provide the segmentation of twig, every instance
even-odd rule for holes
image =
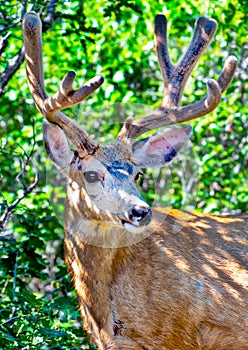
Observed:
[[[0,232],[2,231],[8,222],[11,218],[13,214],[15,209],[20,202],[29,194],[32,192],[38,183],[38,172],[36,172],[35,175],[35,179],[33,183],[25,189],[24,190],[23,194],[19,197],[10,205],[7,205],[6,203],[6,207],[5,212],[0,220]]]
[[[55,15],[56,7],[58,0],[50,0],[49,5],[47,7],[47,15],[42,22],[43,22],[43,32],[50,28],[55,19]]]
[[[13,294],[12,296],[14,300],[16,296],[16,280],[17,276],[18,260],[18,251],[16,251],[16,255],[14,269],[14,273],[13,288]],[[13,312],[13,317],[15,313],[16,312]]]
[[[34,120],[33,118],[32,125],[33,131],[33,135],[32,146],[30,151],[28,155],[25,150],[19,144],[19,146],[23,151],[23,152],[26,157],[26,159],[24,163],[22,159],[22,168],[18,175],[17,174],[16,179],[17,181],[24,190],[24,191],[27,190],[27,187],[23,179],[24,179],[24,176],[26,169],[27,166],[31,160],[32,155],[33,155],[36,144],[35,131],[35,127]],[[21,179],[22,177],[22,181]]]
[[[28,186],[24,183],[24,180],[20,178],[22,177],[23,178],[27,168],[28,163],[29,164],[34,153],[36,143],[35,136],[34,123],[33,126],[33,140],[31,149],[29,153],[30,154],[25,154],[26,158],[25,162],[23,162],[21,171],[19,173],[16,177],[17,180],[20,185],[23,189],[23,194],[15,200],[11,203],[13,204],[8,205],[7,201],[4,201],[1,205],[4,212],[0,218],[0,231],[2,231],[7,224],[11,218],[13,214],[15,209],[20,202],[32,192],[38,183],[38,179],[39,179],[37,169],[35,172],[35,178],[32,184]]]

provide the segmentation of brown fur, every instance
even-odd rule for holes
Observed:
[[[192,42],[179,63],[173,66],[169,57],[166,32],[166,19],[162,14],[155,17],[155,36],[156,48],[164,83],[164,94],[161,105],[154,113],[135,120],[127,118],[115,143],[105,146],[97,145],[81,127],[64,115],[60,110],[80,102],[102,84],[103,77],[95,77],[75,91],[71,86],[76,74],[70,71],[65,77],[58,92],[49,98],[45,93],[42,62],[41,21],[35,13],[29,12],[23,18],[23,32],[26,49],[27,74],[31,91],[37,106],[49,123],[45,123],[43,130],[46,150],[52,160],[69,179],[65,217],[65,259],[76,289],[85,328],[100,350],[218,350],[248,350],[248,288],[247,215],[226,218],[185,213],[174,210],[155,209],[152,223],[148,226],[151,219],[151,210],[140,196],[134,182],[137,167],[159,167],[172,159],[190,134],[190,127],[155,134],[136,144],[135,139],[148,130],[184,122],[205,115],[214,109],[220,101],[222,93],[231,82],[237,62],[235,57],[229,56],[217,81],[208,80],[208,94],[200,101],[179,108],[181,96],[188,77],[216,31],[217,25],[214,20],[202,17],[197,22]],[[71,152],[66,136],[73,142],[77,152]],[[96,180],[88,179],[84,176],[96,176]]]
[[[215,350],[248,350],[248,287],[247,214],[234,217],[223,217],[184,213],[174,210],[159,209],[154,212],[155,217],[149,228],[151,235],[139,243],[126,248],[102,248],[83,243],[78,235],[67,232],[65,239],[66,262],[77,292],[85,328],[91,335],[91,339],[97,344],[99,349],[118,349]],[[157,223],[162,223],[159,228]]]

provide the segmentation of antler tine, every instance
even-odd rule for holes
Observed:
[[[217,25],[215,21],[202,17],[198,19],[190,45],[180,61],[175,67],[171,63],[168,51],[167,36],[167,21],[165,16],[160,14],[155,17],[155,40],[157,55],[164,82],[164,97],[161,106],[162,108],[166,108],[178,107],[184,87],[189,76],[200,57],[205,50],[212,38],[216,30]]]
[[[174,71],[174,67],[170,60],[169,51],[168,53],[167,31],[167,21],[164,15],[157,15],[155,19],[155,41],[157,56],[161,72],[163,77],[164,85],[164,94],[168,94],[168,90],[170,82],[172,76]]]
[[[93,92],[101,85],[103,81],[103,77],[95,77],[90,80],[83,86],[76,90],[72,89],[72,85],[75,79],[76,75],[75,71],[69,71],[66,75],[62,81],[58,92],[44,101],[44,111],[46,115],[50,122],[56,122],[56,120],[53,121],[53,116],[56,111],[66,108],[79,103],[87,97]]]
[[[161,107],[169,107],[178,106],[180,102],[182,94],[184,88],[188,78],[198,61],[201,56],[206,49],[216,31],[217,25],[216,21],[214,20],[203,17],[200,17],[197,21],[195,28],[193,37],[189,46],[187,50],[175,68],[170,82],[171,90],[168,96],[164,93],[164,98],[162,102]]]
[[[237,63],[237,59],[235,56],[231,55],[225,60],[224,67],[217,81],[219,85],[221,92],[224,92],[227,88],[231,82],[236,69]]]
[[[170,61],[167,44],[166,29],[166,18],[162,15],[158,15],[155,20],[155,35],[157,54],[164,82],[164,96],[161,105],[154,113],[132,121],[128,117],[125,122],[118,136],[119,139],[130,139],[134,140],[139,136],[149,130],[184,122],[203,116],[215,109],[219,103],[223,92],[229,85],[234,75],[237,63],[237,59],[233,56],[229,56],[226,61],[223,69],[217,81],[210,79],[207,83],[207,94],[204,98],[197,102],[183,107],[178,107],[184,87],[189,76],[197,62],[211,40],[216,30],[217,25],[215,21],[202,17],[197,22],[193,38],[188,49],[178,64],[174,67]]]
[[[44,101],[47,97],[44,85],[44,78],[42,62],[42,53],[41,22],[38,17],[34,12],[29,12],[24,16],[23,21],[23,34],[25,46],[25,51],[26,67],[27,75],[31,93],[38,109],[39,109],[42,114]]]
[[[94,152],[97,146],[85,131],[81,128],[73,121],[64,115],[60,110],[79,103],[83,100],[99,87],[103,82],[103,77],[95,77],[89,81],[82,87],[76,90],[72,89],[72,84],[75,78],[75,72],[71,71],[65,76],[61,84],[58,92],[54,95],[50,97],[47,96],[44,85],[44,78],[42,64],[42,53],[41,22],[37,14],[30,12],[25,15],[23,22],[23,32],[26,51],[25,53],[28,79],[31,92],[37,107],[49,122],[54,123],[60,126],[68,137],[73,143],[81,155],[85,154],[85,151],[90,154]]]

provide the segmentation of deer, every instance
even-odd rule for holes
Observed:
[[[164,94],[161,105],[154,111],[137,119],[127,116],[115,141],[102,146],[74,121],[66,116],[61,110],[79,103],[96,90],[103,82],[103,77],[96,76],[76,90],[72,86],[75,79],[75,71],[69,71],[64,78],[57,93],[48,97],[45,90],[42,60],[42,50],[41,19],[32,11],[24,16],[23,25],[27,76],[32,96],[38,109],[46,119],[43,127],[44,143],[47,154],[60,171],[68,178],[67,195],[65,205],[64,232],[65,261],[77,294],[84,327],[95,345],[101,350],[131,349],[136,350],[248,350],[248,285],[247,214],[219,215],[189,213],[170,208],[151,208],[142,197],[136,185],[136,179],[141,168],[160,167],[172,161],[190,137],[191,126],[184,123],[207,114],[216,108],[233,77],[237,62],[234,56],[228,56],[217,80],[208,79],[206,96],[197,102],[179,107],[182,94],[187,80],[198,60],[209,44],[217,28],[217,21],[201,16],[196,23],[193,37],[185,53],[176,65],[171,63],[168,48],[167,21],[164,15],[158,14],[155,19],[155,47],[164,84]],[[142,139],[144,133],[159,128],[164,128]],[[71,150],[68,140],[72,143],[75,150]]]

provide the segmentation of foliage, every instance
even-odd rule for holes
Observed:
[[[205,94],[205,83],[209,77],[215,79],[222,69],[224,59],[231,53],[237,56],[239,64],[235,77],[218,108],[208,116],[192,123],[194,127],[192,138],[193,149],[187,148],[188,157],[184,156],[174,166],[145,173],[144,195],[148,201],[177,207],[192,208],[209,212],[247,211],[248,196],[247,189],[248,147],[247,143],[248,109],[246,103],[248,78],[246,72],[248,47],[246,40],[247,35],[248,9],[243,0],[201,2],[194,0],[187,2],[176,0],[167,1],[111,0],[86,2],[80,1],[55,1],[39,0],[35,2],[13,0],[9,2],[1,1],[0,30],[2,37],[8,36],[8,43],[2,53],[0,74],[1,78],[8,65],[22,47],[21,19],[25,10],[33,9],[40,12],[44,23],[44,67],[47,93],[54,93],[66,72],[73,68],[78,74],[77,85],[97,74],[105,76],[105,84],[80,107],[71,108],[67,114],[85,124],[89,131],[105,143],[117,129],[112,111],[120,117],[124,105],[118,104],[111,108],[108,104],[125,103],[138,113],[158,106],[163,93],[162,83],[153,41],[153,19],[157,13],[165,13],[169,22],[169,46],[173,62],[177,61],[188,45],[196,19],[203,14],[216,19],[219,25],[215,38],[192,74],[182,100],[183,104],[194,102]],[[1,137],[0,152],[0,220],[6,213],[6,208],[13,207],[0,236],[0,349],[65,349],[94,348],[81,328],[77,302],[63,260],[62,223],[58,214],[61,210],[60,198],[62,186],[54,188],[51,184],[61,183],[61,178],[48,169],[49,163],[42,146],[42,117],[36,110],[28,89],[23,64],[8,81],[0,100],[0,133]],[[30,191],[26,190],[35,183],[37,174],[39,178],[38,184]],[[101,125],[97,120],[105,114],[105,118]],[[23,197],[16,206],[12,205],[17,199]]]

